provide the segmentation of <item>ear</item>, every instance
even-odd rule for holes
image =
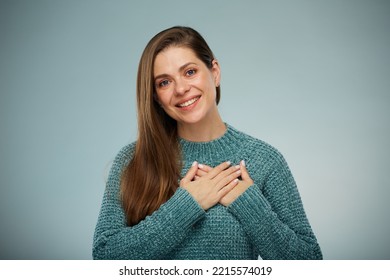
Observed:
[[[221,76],[221,72],[219,64],[217,60],[215,58],[212,62],[212,66],[211,71],[214,77],[215,86],[219,88]]]

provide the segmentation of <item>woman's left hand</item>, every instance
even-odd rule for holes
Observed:
[[[219,203],[225,206],[228,206],[233,202],[243,193],[251,186],[252,186],[254,182],[253,181],[250,177],[245,165],[245,161],[241,161],[240,164],[241,174],[241,178],[242,178],[234,188],[228,193],[223,197],[220,199]],[[213,169],[212,167],[205,165],[201,164],[195,177],[195,181],[196,180],[205,175]]]

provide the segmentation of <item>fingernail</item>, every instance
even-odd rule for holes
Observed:
[[[196,166],[197,165],[197,161],[195,161],[192,163],[192,167]]]
[[[242,159],[241,164],[242,166],[246,166],[244,159],[243,161]]]
[[[236,169],[240,169],[240,165],[236,165],[235,167]]]
[[[227,161],[227,165],[230,166],[231,164],[231,162],[229,161]]]
[[[200,165],[199,163],[198,168],[202,169],[204,167],[201,163]]]
[[[236,172],[237,174],[241,174],[241,170],[237,170]]]

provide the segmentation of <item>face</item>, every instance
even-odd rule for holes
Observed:
[[[183,47],[169,47],[157,55],[154,64],[154,82],[158,101],[169,116],[176,120],[179,126],[194,124],[206,123],[218,116],[218,111],[216,101],[216,86],[219,85],[220,77],[220,67],[215,59],[211,69],[206,66],[195,54],[191,49]]]

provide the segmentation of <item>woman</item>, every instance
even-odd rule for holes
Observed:
[[[244,134],[222,121],[217,107],[220,97],[220,67],[207,44],[198,32],[188,27],[174,27],[163,31],[153,37],[144,50],[139,64],[137,84],[138,128],[139,132],[137,141],[123,148],[114,161],[108,180],[94,237],[93,254],[94,259],[258,259],[259,254],[263,259],[322,259],[321,251],[307,219],[294,180],[282,155],[270,145]]]

